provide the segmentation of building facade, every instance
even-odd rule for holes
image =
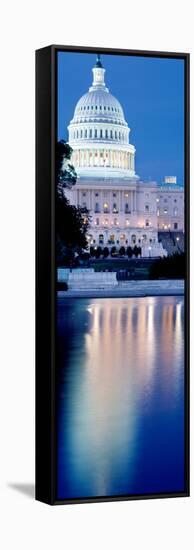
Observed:
[[[88,237],[88,243],[92,246],[125,247],[138,245],[141,249],[141,255],[145,257],[165,256],[167,253],[157,232],[184,232],[184,188],[177,185],[176,178],[166,178],[163,184],[159,186],[156,182],[143,182],[136,173],[135,162],[135,147],[130,142],[130,129],[125,118],[123,110],[119,102],[109,91],[105,84],[105,70],[98,55],[93,70],[93,82],[89,90],[77,103],[73,118],[68,126],[69,138],[69,143],[73,150],[71,161],[77,173],[77,181],[75,186],[66,192],[68,198],[72,204],[88,208],[91,222]]]

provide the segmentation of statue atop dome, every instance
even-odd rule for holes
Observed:
[[[96,63],[96,65],[95,66],[99,68],[103,68],[102,63],[100,58],[100,54],[97,54]]]

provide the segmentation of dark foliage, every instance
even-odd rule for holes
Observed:
[[[70,146],[62,140],[57,143],[56,154],[56,181],[57,185],[56,202],[56,221],[57,243],[57,256],[58,264],[65,265],[70,265],[73,261],[75,252],[81,253],[80,252],[87,249],[88,245],[86,236],[89,224],[88,212],[86,208],[76,207],[70,204],[65,195],[65,188],[71,188],[76,182],[76,172],[69,162],[72,152],[72,150]]]
[[[63,188],[70,188],[76,183],[77,177],[74,167],[69,162],[73,151],[71,147],[63,140],[62,140],[57,143],[56,150],[56,173],[57,189],[59,194],[61,194]]]
[[[127,253],[128,257],[130,257],[131,258],[133,254],[133,251],[131,246],[128,246],[127,249]]]
[[[111,249],[111,256],[114,256],[116,254],[117,250],[115,246],[114,245]]]
[[[161,258],[156,260],[151,266],[149,275],[151,279],[165,278],[170,279],[175,279],[184,278],[185,276],[186,265],[185,260],[185,253],[182,252],[178,253],[178,252],[166,258]]]
[[[93,246],[91,246],[90,249],[90,255],[91,257],[95,257],[95,250]]]
[[[126,255],[125,254],[125,247],[123,246],[121,246],[119,250],[119,254],[122,256]]]
[[[97,259],[98,258],[102,255],[102,249],[99,245],[98,247],[95,251],[95,255]]]
[[[109,256],[109,251],[108,247],[105,247],[103,251],[103,255],[105,259],[106,258]]]

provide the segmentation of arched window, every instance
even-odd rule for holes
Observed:
[[[104,202],[103,209],[104,207],[104,213],[107,213],[109,210],[109,206],[107,202]]]
[[[113,234],[111,234],[109,238],[110,243],[112,243],[112,245],[115,241],[115,235]]]
[[[105,235],[101,234],[99,236],[99,244],[104,244],[104,236]]]
[[[149,212],[149,205],[147,203],[145,206],[145,211],[148,212]]]
[[[136,243],[136,236],[134,233],[131,237],[131,241],[133,245],[134,244]]]

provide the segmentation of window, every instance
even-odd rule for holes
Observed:
[[[83,192],[82,195],[84,197],[86,197],[86,192]]]
[[[130,223],[128,219],[126,219],[126,224],[128,227]]]
[[[115,235],[113,234],[111,234],[109,239],[110,243],[114,243],[115,241]]]
[[[102,106],[100,104],[100,110],[102,110]]]
[[[83,208],[86,208],[86,202],[83,202],[82,205]]]
[[[146,204],[145,207],[145,211],[148,212],[149,212],[149,205]]]
[[[96,225],[99,225],[99,218],[96,218]]]
[[[108,138],[108,130],[105,130],[105,138]]]
[[[89,111],[90,106],[88,104],[87,108]]]
[[[106,106],[104,106],[104,110],[106,110]]]
[[[117,204],[115,203],[113,203],[113,213],[117,213],[118,212],[117,208]]]
[[[147,198],[149,198],[149,193],[146,193],[145,196]]]
[[[118,221],[116,217],[114,220],[114,225],[118,225]]]
[[[113,193],[113,197],[116,197],[116,193]]]
[[[167,199],[165,197],[164,202],[165,203],[167,203]]]
[[[105,202],[103,206],[104,210],[104,212],[108,212],[109,206],[107,202]]]
[[[100,209],[99,204],[97,201],[95,204],[95,212],[100,212]]]
[[[95,129],[95,138],[97,138],[97,129]]]
[[[100,138],[104,137],[103,136],[103,132],[101,128],[100,130]]]
[[[174,229],[178,229],[178,223],[176,221],[174,224]]]
[[[103,234],[100,234],[99,237],[99,244],[103,244],[104,242],[104,238]]]
[[[115,139],[117,139],[117,131],[115,131]]]
[[[177,199],[174,199],[174,203],[177,203]]]
[[[110,138],[113,139],[113,132],[114,131],[110,130]]]
[[[149,220],[145,220],[145,226],[148,227],[149,227],[150,223],[149,225]]]
[[[89,137],[92,138],[92,129],[90,129],[89,132]]]
[[[81,130],[80,135],[81,139],[83,136],[83,131]]]
[[[87,138],[87,128],[85,131],[85,138]]]
[[[167,214],[168,213],[168,209],[166,207],[164,210],[164,214]]]
[[[174,216],[177,216],[178,212],[178,210],[176,206],[174,209]]]
[[[98,108],[97,104],[95,107],[96,111]]]
[[[95,197],[98,197],[99,195],[99,193],[97,191],[95,194]]]
[[[129,207],[128,203],[125,203],[125,213],[128,213],[129,209]]]
[[[131,241],[134,245],[136,242],[136,235],[133,234],[131,237]]]

